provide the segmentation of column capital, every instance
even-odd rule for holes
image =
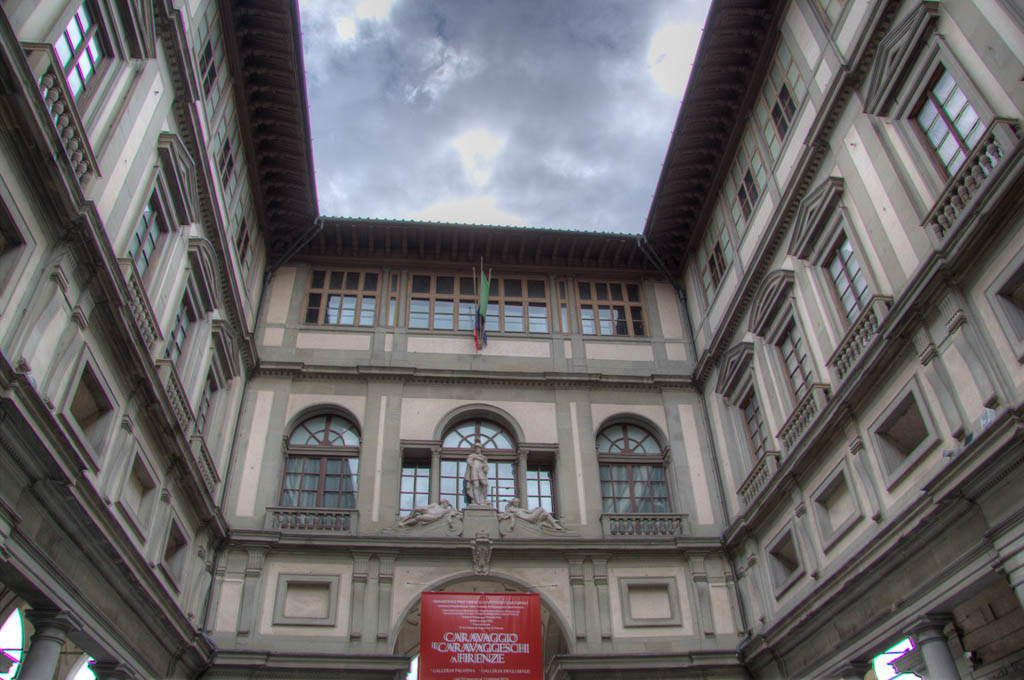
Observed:
[[[72,613],[54,608],[32,608],[25,611],[26,618],[30,621],[37,632],[44,628],[56,628],[62,632],[66,633],[83,628],[81,623]]]
[[[837,669],[836,677],[842,680],[863,680],[868,671],[872,669],[873,665],[870,661],[854,661],[846,664]]]
[[[945,635],[943,631],[946,625],[952,621],[952,616],[944,614],[928,614],[919,617],[912,620],[907,627],[907,629],[916,642],[932,639],[938,637],[945,641]]]
[[[92,661],[89,665],[90,670],[94,672],[97,680],[130,680],[134,677],[128,667],[121,663],[116,661]]]

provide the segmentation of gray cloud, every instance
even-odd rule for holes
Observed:
[[[402,218],[439,203],[491,196],[499,209],[535,226],[638,232],[642,228],[678,108],[678,98],[661,93],[649,73],[648,52],[652,35],[667,23],[702,23],[706,9],[704,0],[689,3],[665,0],[396,0],[386,21],[356,20],[356,37],[344,42],[335,28],[339,18],[353,15],[355,1],[304,0],[301,4],[307,75],[320,211],[329,215]],[[451,141],[473,129],[483,129],[506,141],[492,161],[494,170],[482,186],[469,175]]]

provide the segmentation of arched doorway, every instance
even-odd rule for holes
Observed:
[[[430,585],[423,590],[439,592],[484,592],[495,593],[536,592],[526,584],[512,578],[498,575],[479,576],[467,572]],[[571,649],[568,628],[561,615],[541,592],[541,617],[543,652],[543,666],[546,670],[555,655],[569,653]],[[395,653],[399,655],[417,656],[419,650],[420,634],[420,599],[418,596],[405,610],[395,632]]]

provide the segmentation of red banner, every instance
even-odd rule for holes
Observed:
[[[523,593],[473,593],[423,592],[421,602],[419,680],[543,680],[541,637],[540,595]]]

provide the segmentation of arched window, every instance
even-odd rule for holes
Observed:
[[[281,496],[281,505],[288,507],[353,508],[356,503],[357,479],[360,436],[354,424],[342,416],[331,414],[312,416],[299,424],[292,432],[287,441],[285,471]]]
[[[516,453],[514,439],[508,431],[497,423],[484,419],[472,419],[463,421],[447,432],[442,440],[442,455],[440,475],[440,498],[449,500],[454,507],[461,508],[466,505],[463,484],[466,467],[465,457],[475,444],[480,444],[488,461],[488,500],[497,508],[517,497],[516,484]]]
[[[668,513],[670,508],[664,464],[664,453],[657,439],[647,430],[636,425],[625,423],[618,423],[606,427],[598,434],[596,443],[599,462],[603,511],[618,513]]]

